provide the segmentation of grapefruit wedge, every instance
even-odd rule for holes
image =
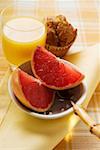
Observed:
[[[33,73],[35,76],[35,77],[39,79],[43,84],[44,85],[52,89],[60,90],[67,89],[74,87],[80,84],[81,81],[83,80],[84,76],[81,72],[74,67],[68,62],[64,63],[61,59],[58,58],[50,52],[48,51],[43,47],[37,47],[33,54],[31,64]]]
[[[42,81],[40,81],[32,76],[19,69],[17,69],[13,72],[12,77],[11,83],[12,89],[15,95],[19,100],[22,104],[31,109],[39,112],[43,112],[49,109],[53,102],[54,96],[55,95],[53,90],[50,89],[44,86],[41,82]]]

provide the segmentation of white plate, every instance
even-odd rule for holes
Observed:
[[[12,75],[11,75],[8,82],[8,89],[10,96],[13,101],[18,107],[19,108],[30,115],[33,116],[43,119],[55,119],[63,117],[68,115],[73,112],[73,108],[71,107],[63,111],[56,113],[51,114],[50,112],[50,114],[46,114],[46,112],[44,113],[39,113],[35,111],[28,109],[27,107],[20,103],[20,102],[16,97],[13,92],[11,85],[11,81]],[[87,87],[85,82],[84,80],[81,84],[82,90],[80,98],[78,99],[76,103],[80,105],[81,104],[83,103],[86,97],[86,93],[87,89],[86,87]],[[29,73],[30,74],[31,74],[31,70],[29,69],[31,69],[30,64],[29,62],[26,63],[21,66],[21,69]],[[71,64],[73,66],[77,69],[79,70],[75,65]],[[63,60],[64,63],[67,63],[65,62],[67,61]],[[66,62],[69,63],[70,65],[70,62]],[[55,104],[56,106],[55,102],[53,105]]]

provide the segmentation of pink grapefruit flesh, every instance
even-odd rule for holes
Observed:
[[[54,55],[46,50],[44,47],[37,47],[34,53],[33,54],[31,63],[32,69],[33,72],[36,77],[41,80],[42,83],[46,86],[52,89],[62,90],[63,89],[68,89],[77,86],[83,80],[84,76],[83,74],[71,65],[66,61],[66,63],[64,63]]]
[[[49,109],[53,102],[54,97],[54,93],[53,90],[50,89],[44,86],[41,82],[42,81],[40,81],[32,76],[19,69],[17,69],[13,72],[12,79],[12,88],[14,93],[21,103],[29,108],[39,112],[43,112]]]

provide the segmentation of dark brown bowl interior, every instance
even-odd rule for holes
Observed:
[[[76,87],[70,89],[58,91],[56,91],[56,94],[54,102],[50,109],[47,111],[39,114],[46,114],[44,115],[53,114],[57,114],[67,110],[72,107],[71,102],[72,101],[76,103],[81,97],[84,92],[84,87],[82,82],[81,84]],[[31,67],[30,61],[28,62],[27,62],[23,64],[20,66],[18,67],[21,69],[31,75],[34,76],[32,72]],[[31,110],[25,107],[25,106],[18,101],[18,104],[19,102],[22,106],[23,105],[24,109],[26,109],[30,111],[34,111],[32,110]]]

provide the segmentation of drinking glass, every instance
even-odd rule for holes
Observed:
[[[18,5],[12,5],[4,9],[1,14],[2,24],[2,45],[5,56],[9,63],[17,66],[31,59],[32,54],[37,46],[43,46],[45,45],[46,35],[46,30],[45,25],[43,21],[44,20],[40,15],[38,11],[35,7],[29,5],[29,6],[26,5],[24,6],[20,4],[16,4]]]

